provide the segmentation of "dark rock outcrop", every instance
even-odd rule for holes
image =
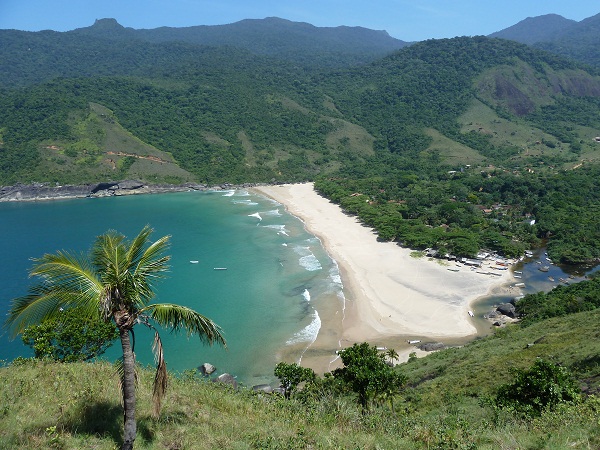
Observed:
[[[516,310],[514,305],[510,303],[506,303],[499,305],[496,309],[498,312],[513,319],[517,317]]]
[[[446,345],[442,343],[438,342],[432,342],[428,343],[424,343],[418,346],[420,350],[429,352],[444,349],[446,348]]]
[[[268,384],[262,384],[260,385],[256,385],[252,387],[252,390],[256,392],[262,392],[268,394],[274,393],[273,392],[273,388]]]
[[[73,185],[54,185],[47,183],[18,184],[11,186],[0,186],[0,202],[7,201],[36,201],[56,199],[79,198],[90,198],[139,194],[165,193],[172,192],[181,192],[194,190],[201,191],[211,189],[221,190],[228,189],[250,188],[257,185],[250,183],[239,185],[226,184],[210,187],[204,184],[188,183],[181,185],[158,184],[148,185],[136,180],[125,180],[116,182],[104,182],[95,184]]]
[[[71,185],[59,186],[40,183],[35,183],[27,185],[23,184],[18,184],[11,186],[0,187],[0,201],[16,201],[39,200],[57,199],[66,198],[83,198],[88,196],[95,185]]]

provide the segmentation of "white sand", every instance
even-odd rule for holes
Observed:
[[[482,274],[470,268],[451,262],[434,261],[426,257],[416,258],[411,256],[411,251],[396,244],[378,242],[373,231],[359,223],[356,218],[346,215],[339,207],[316,193],[311,183],[258,187],[257,191],[283,204],[289,212],[303,220],[308,231],[320,238],[325,248],[340,267],[346,302],[346,306],[339,343],[343,344],[366,341],[377,343],[389,342],[389,338],[416,339],[427,338],[435,340],[473,336],[477,331],[468,312],[475,300],[490,293],[492,289],[506,284],[513,279],[509,270],[502,271],[500,276]],[[411,349],[397,350],[406,357]],[[459,268],[458,272],[447,270]],[[323,324],[328,319],[322,316]]]

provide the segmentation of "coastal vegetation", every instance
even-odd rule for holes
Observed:
[[[21,334],[22,341],[33,349],[35,358],[42,359],[48,359],[61,362],[87,361],[101,356],[113,343],[119,336],[116,328],[112,323],[96,320],[88,317],[76,308],[62,310],[56,317],[48,318],[37,324],[26,327]]]
[[[132,450],[136,435],[136,374],[134,348],[135,342],[134,325],[142,324],[154,330],[153,350],[157,367],[153,385],[154,416],[158,416],[167,386],[167,372],[160,335],[154,324],[169,328],[173,331],[185,330],[189,334],[195,334],[203,341],[209,344],[217,343],[226,345],[220,328],[209,319],[187,307],[164,303],[156,304],[150,303],[154,296],[154,288],[156,281],[161,279],[168,268],[169,257],[164,254],[168,246],[169,237],[165,236],[153,242],[149,240],[153,229],[146,227],[129,243],[124,236],[114,231],[110,231],[98,237],[88,255],[79,255],[63,251],[35,259],[30,274],[40,281],[31,287],[28,295],[14,299],[6,321],[7,327],[15,334],[22,333],[30,326],[50,320],[60,322],[60,316],[71,308],[76,308],[78,314],[84,318],[107,323],[118,331],[122,349],[122,357],[116,365],[119,376],[124,416],[123,450]]]

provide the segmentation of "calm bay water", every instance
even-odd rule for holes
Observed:
[[[210,362],[221,372],[230,372],[247,385],[273,381],[273,368],[283,355],[299,358],[316,337],[320,327],[319,304],[344,301],[338,269],[316,238],[305,231],[302,222],[288,214],[281,205],[261,196],[240,190],[236,191],[198,192],[88,199],[63,200],[35,203],[0,203],[0,249],[4,264],[0,274],[0,310],[4,318],[12,298],[26,294],[31,281],[26,277],[32,258],[61,250],[87,251],[97,235],[113,228],[131,238],[147,223],[155,229],[154,238],[171,234],[171,271],[168,278],[158,284],[156,302],[172,302],[188,306],[211,318],[223,328],[229,349],[203,346],[197,338],[161,331],[168,368],[180,372]],[[9,361],[18,356],[30,356],[32,352],[17,338],[11,342],[5,333],[0,336],[0,360]],[[141,364],[152,364],[151,333],[139,325],[136,329],[136,355]],[[119,352],[117,344],[107,352],[106,358],[115,359]],[[228,270],[213,270],[219,266]]]
[[[60,250],[87,251],[97,236],[112,228],[132,238],[147,224],[155,229],[154,238],[171,234],[171,274],[157,286],[157,302],[173,302],[191,307],[212,319],[223,328],[229,349],[203,346],[197,338],[161,331],[168,368],[177,372],[195,368],[207,361],[218,367],[218,373],[230,372],[246,385],[274,382],[273,369],[278,360],[299,360],[316,337],[321,325],[321,316],[330,316],[345,306],[338,268],[316,238],[305,231],[302,222],[286,213],[280,204],[256,194],[239,191],[198,192],[88,199],[60,200],[44,202],[0,203],[0,254],[3,260],[0,275],[0,311],[4,317],[13,298],[26,294],[31,281],[27,276],[31,258]],[[541,248],[534,256],[517,267],[526,286],[509,295],[485,298],[475,307],[476,317],[481,317],[495,304],[507,301],[516,295],[552,289],[562,277],[574,283],[596,269],[582,268],[563,268],[549,264]],[[4,331],[0,336],[0,361],[10,361],[18,356],[31,356],[31,351],[17,338],[11,341]],[[151,351],[152,333],[139,325],[136,329],[136,354],[139,362],[146,365],[154,363]],[[104,355],[112,361],[120,355],[118,343]],[[478,327],[484,335],[489,331],[489,322],[480,318]],[[538,271],[543,265],[549,265],[549,272]],[[214,270],[217,266],[228,270]]]

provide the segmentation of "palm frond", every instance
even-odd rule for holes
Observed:
[[[162,400],[166,391],[168,382],[166,363],[164,358],[163,347],[158,331],[155,330],[155,335],[152,349],[154,353],[156,365],[156,372],[153,387],[153,415],[156,419],[159,417]]]
[[[189,308],[183,306],[172,304],[152,304],[141,310],[139,314],[148,313],[152,319],[162,326],[168,327],[175,332],[183,330],[187,331],[188,336],[196,334],[201,340],[210,345],[216,343],[226,347],[226,344],[221,327],[208,318]]]
[[[138,261],[138,264],[136,268],[136,273],[142,272],[148,275],[160,276],[160,274],[168,270],[168,266],[166,263],[170,260],[170,256],[164,255],[164,253],[170,246],[169,239],[170,241],[170,236],[163,236],[149,246],[143,253]]]
[[[30,288],[28,295],[13,299],[5,324],[9,329],[13,337],[20,333],[28,326],[39,323],[44,320],[53,317],[63,308],[78,307],[89,317],[98,316],[102,286],[92,270],[83,257],[79,258],[68,253],[59,252],[52,255],[47,254],[38,259],[34,259],[34,265],[30,272],[30,276],[35,276],[41,279],[40,283]]]
[[[127,247],[127,258],[129,263],[131,267],[135,267],[138,263],[145,250],[150,236],[153,230],[149,225],[146,225]]]
[[[141,306],[147,303],[154,295],[153,289],[154,281],[162,279],[169,268],[168,263],[171,257],[164,254],[169,246],[169,236],[164,236],[148,246],[143,252],[139,253],[139,258],[131,263],[132,280],[135,291],[139,293],[140,299],[142,303]]]
[[[53,295],[42,286],[35,286],[30,289],[29,295],[13,299],[11,308],[5,322],[5,326],[13,338],[30,325],[37,324],[45,320],[56,316],[65,303],[63,298]]]
[[[30,277],[40,277],[45,285],[59,287],[65,291],[77,291],[86,297],[90,297],[97,296],[101,288],[101,284],[94,271],[87,261],[84,255],[78,256],[66,252],[60,251],[55,254],[47,254],[39,258],[33,259],[34,264],[30,272]]]
[[[113,230],[109,231],[97,237],[92,248],[91,253],[93,263],[98,273],[101,274],[103,283],[107,285],[118,286],[127,269],[126,265],[125,248],[124,244],[125,236]]]
[[[106,263],[110,264],[112,262],[115,252],[122,244],[125,238],[123,235],[113,230],[110,230],[105,233],[97,237],[92,247],[91,254],[94,262],[98,264],[101,267],[106,267]]]

